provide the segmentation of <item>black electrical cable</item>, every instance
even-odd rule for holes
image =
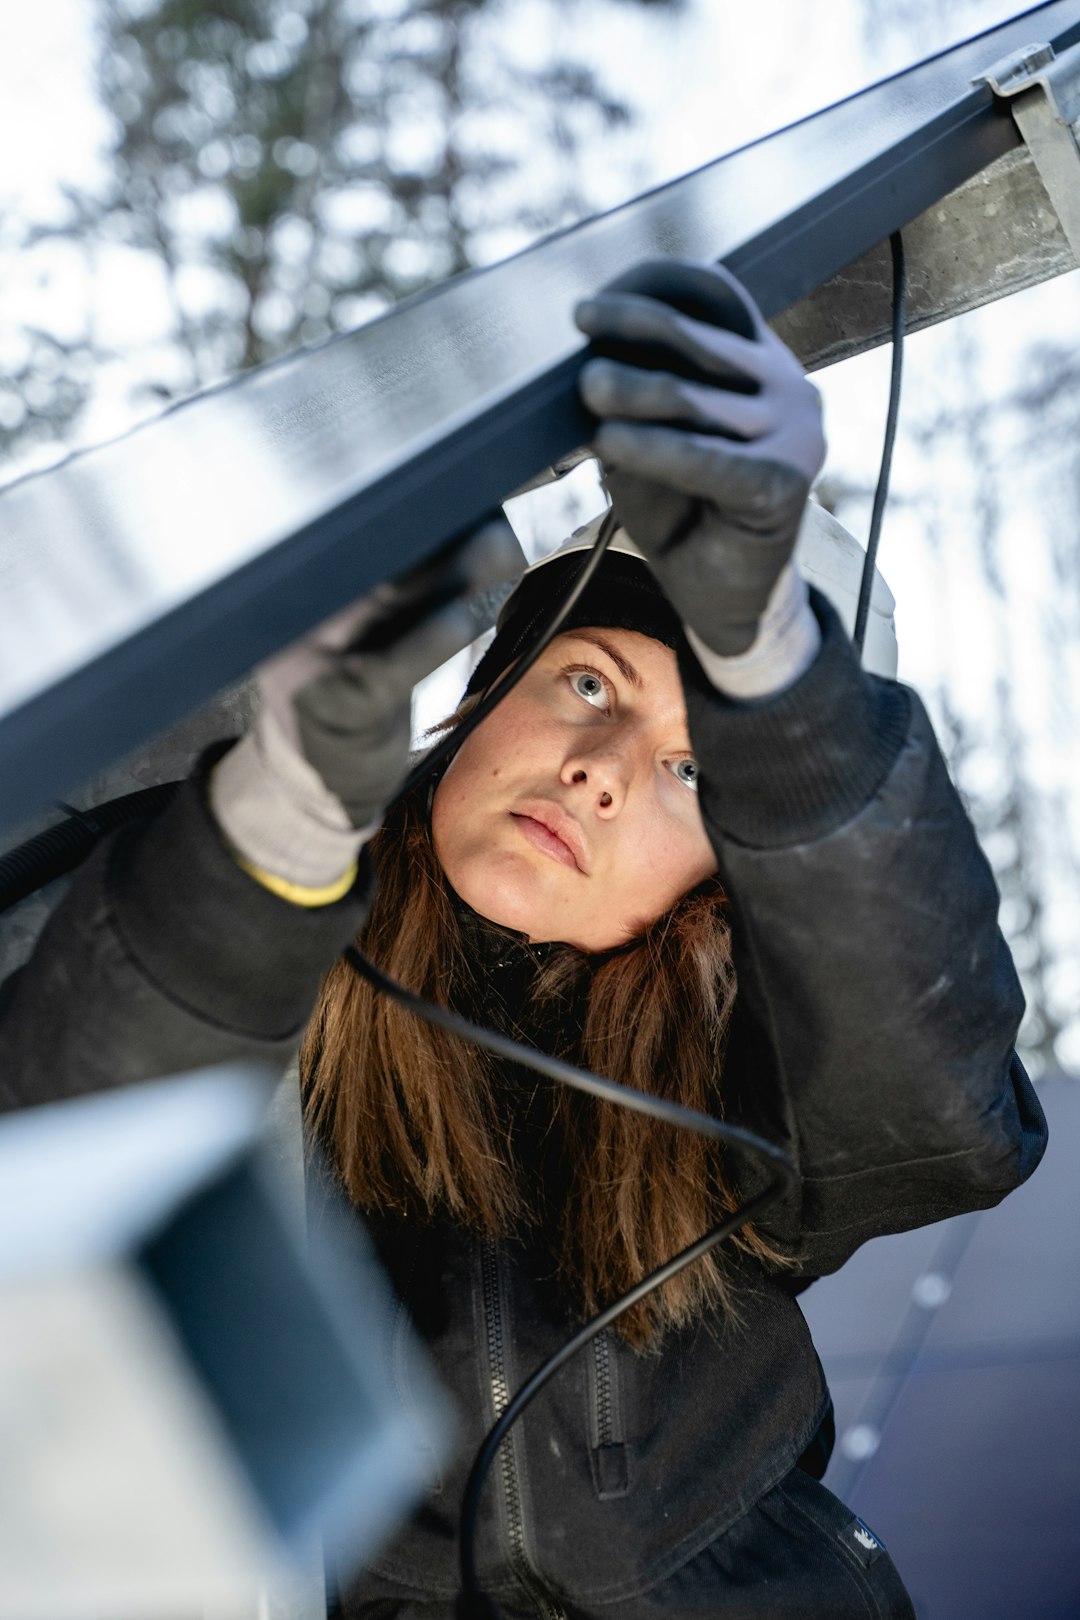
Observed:
[[[658,1097],[592,1073],[480,1025],[476,1025],[447,1008],[428,1002],[387,975],[355,946],[347,946],[343,954],[357,972],[379,990],[404,1006],[413,1014],[470,1043],[483,1046],[497,1056],[533,1069],[541,1075],[603,1100],[616,1102],[635,1112],[730,1143],[766,1157],[778,1169],[793,1170],[785,1153],[751,1132],[665,1098]]]
[[[647,1276],[581,1327],[559,1350],[541,1364],[511,1398],[488,1433],[474,1461],[463,1498],[459,1531],[459,1553],[462,1587],[458,1607],[459,1620],[488,1620],[497,1612],[480,1585],[476,1568],[475,1547],[480,1497],[494,1459],[510,1428],[545,1385],[574,1355],[626,1311],[771,1206],[794,1182],[795,1168],[789,1157],[777,1147],[743,1128],[586,1071],[472,1023],[449,1010],[430,1003],[388,977],[355,947],[347,947],[344,955],[354,969],[374,987],[429,1023],[580,1092],[607,1100],[653,1118],[733,1146],[766,1160],[773,1173],[768,1186],[726,1217],[724,1221]]]
[[[171,801],[181,784],[169,782],[130,793],[83,811],[70,810],[67,819],[48,828],[0,856],[0,914],[57,878],[66,875],[86,860],[102,836],[133,820],[158,814]]]
[[[892,294],[892,357],[889,400],[881,460],[872,509],[865,561],[863,567],[853,637],[854,644],[862,656],[869,613],[875,567],[884,510],[887,499],[900,402],[906,305],[906,280],[904,254],[901,232],[897,231],[890,236],[893,279]]]

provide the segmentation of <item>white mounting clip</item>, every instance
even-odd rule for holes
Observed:
[[[995,63],[990,70],[971,81],[976,85],[987,84],[995,96],[1008,101],[1012,116],[1025,142],[1074,255],[1080,265],[1080,148],[1077,143],[1077,127],[1080,122],[1080,46],[1072,46],[1058,56],[1049,43],[1026,46]]]

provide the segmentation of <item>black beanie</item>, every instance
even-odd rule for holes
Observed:
[[[594,576],[558,632],[585,627],[621,628],[645,634],[676,650],[685,639],[681,621],[644,561],[635,555],[608,549]],[[552,617],[590,558],[589,549],[561,554],[526,572],[505,605],[496,635],[471,675],[464,696],[485,691],[511,662],[525,652]]]

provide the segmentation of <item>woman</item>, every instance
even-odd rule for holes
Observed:
[[[461,1415],[458,1459],[409,1526],[341,1595],[345,1616],[447,1616],[457,1590],[455,1523],[470,1455],[510,1391],[590,1312],[695,1237],[761,1185],[758,1167],[609,1106],[562,1095],[414,1023],[341,964],[320,976],[366,918],[374,867],[380,883],[361,942],[389,971],[423,993],[548,1050],[747,1125],[788,1150],[799,1169],[794,1192],[756,1228],[640,1306],[544,1390],[503,1447],[480,1522],[478,1558],[483,1585],[507,1616],[911,1615],[900,1580],[877,1540],[817,1482],[827,1454],[829,1398],[793,1294],[871,1237],[994,1203],[1035,1168],[1045,1137],[1040,1110],[1012,1051],[1021,998],[996,922],[996,891],[914,694],[864,675],[833,612],[808,594],[789,562],[808,489],[823,454],[817,399],[794,361],[723,271],[693,271],[716,304],[750,313],[752,337],[618,283],[577,312],[583,331],[624,357],[587,363],[581,392],[601,424],[594,444],[632,548],[611,555],[557,638],[449,764],[376,826],[406,763],[409,692],[434,641],[462,639],[454,605],[426,612],[384,591],[263,671],[266,702],[253,732],[203,771],[165,815],[99,852],[8,997],[4,1082],[8,1104],[240,1055],[287,1055],[310,1019],[301,1067],[310,1120],[375,1238]],[[563,557],[527,574],[465,696],[469,703],[517,660],[565,589],[576,559]],[[491,533],[472,543],[465,565],[485,570]],[[651,366],[628,364],[626,345],[646,344]]]

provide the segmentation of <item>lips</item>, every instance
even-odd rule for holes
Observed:
[[[510,813],[518,823],[523,834],[533,845],[563,864],[574,867],[583,873],[587,873],[587,856],[583,837],[577,821],[558,806],[548,803],[525,803]]]

